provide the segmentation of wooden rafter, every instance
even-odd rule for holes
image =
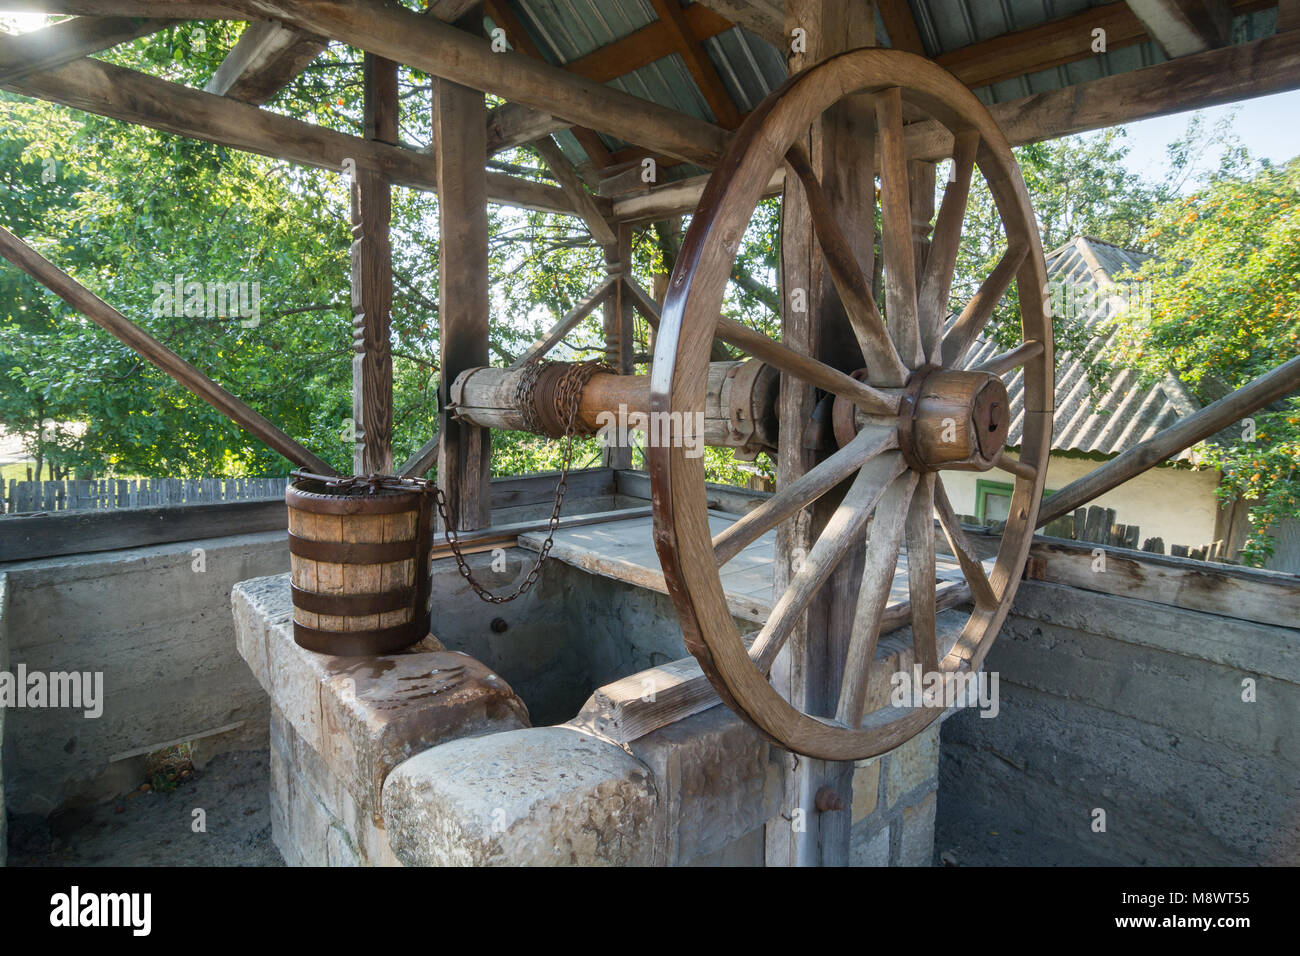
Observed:
[[[26,48],[30,57],[25,63],[0,68],[0,84],[16,81],[36,71],[55,68],[135,39],[146,36],[179,22],[175,20],[132,17],[79,17],[51,25],[25,35]]]
[[[1214,50],[1032,96],[991,106],[990,111],[1011,145],[1020,145],[1153,117],[1300,88],[1300,33],[1291,32]],[[907,126],[908,156],[917,159],[943,159],[951,155],[952,137],[936,123],[929,121]]]
[[[1128,0],[1127,5],[1143,23],[1147,30],[1169,57],[1174,58],[1201,52],[1224,45],[1228,42],[1231,30],[1232,11],[1229,3],[1224,0]]]
[[[264,103],[282,89],[327,47],[326,39],[272,22],[262,21],[249,24],[204,88],[208,92],[259,105]]]
[[[484,6],[487,13],[499,27],[505,31],[507,39],[516,50],[535,59],[546,62],[545,56],[532,40],[523,24],[504,0],[486,0]],[[610,161],[609,151],[594,131],[580,126],[574,126],[570,130],[593,163],[598,166],[608,165]]]
[[[741,116],[700,39],[695,33],[677,0],[650,0],[660,21],[668,31],[675,48],[682,58],[719,124],[728,129],[734,129],[740,124]]]
[[[617,236],[591,195],[586,191],[581,177],[556,143],[548,136],[540,139],[534,144],[540,156],[553,175],[594,238],[604,247],[617,243]]]
[[[784,4],[779,0],[699,0],[700,5],[708,8],[722,17],[766,40],[784,52],[787,45]]]
[[[921,55],[926,53],[915,19],[908,4],[908,0],[876,0],[876,8],[885,27],[892,48]]]

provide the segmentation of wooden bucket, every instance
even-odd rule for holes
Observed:
[[[395,652],[421,640],[429,631],[428,608],[433,499],[417,490],[365,486],[337,489],[320,481],[299,479],[286,490],[294,615],[294,638],[300,646],[319,653],[346,656],[378,655]]]

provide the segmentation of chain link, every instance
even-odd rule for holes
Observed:
[[[460,548],[459,537],[448,517],[445,493],[431,481],[432,492],[443,526],[443,532],[461,574],[482,601],[493,604],[508,603],[527,593],[539,578],[543,566],[552,548],[567,488],[567,475],[572,462],[574,436],[580,397],[588,380],[596,372],[617,372],[613,367],[599,360],[570,364],[561,377],[555,391],[554,404],[557,419],[565,423],[561,473],[556,488],[553,508],[548,523],[547,535],[532,566],[522,582],[510,595],[494,595],[474,577]],[[515,398],[527,430],[539,433],[545,432],[535,408],[536,386],[542,372],[551,363],[545,360],[536,360],[525,365],[517,386]]]

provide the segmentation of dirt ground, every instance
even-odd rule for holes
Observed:
[[[67,812],[49,820],[11,817],[8,866],[283,866],[283,860],[271,840],[268,754],[264,751],[242,751],[218,755],[171,791],[136,791],[122,798],[98,806]]]

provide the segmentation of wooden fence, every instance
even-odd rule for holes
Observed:
[[[114,509],[284,498],[288,478],[270,478],[200,479],[107,479],[42,481],[10,480],[5,495],[0,501],[0,514],[33,514],[69,511]]]
[[[1187,545],[1171,544],[1167,551],[1164,539],[1157,537],[1142,539],[1139,525],[1127,525],[1116,522],[1116,510],[1095,506],[1080,508],[1051,522],[1038,531],[1043,535],[1070,540],[1095,543],[1149,552],[1229,564],[1238,564],[1234,557],[1228,555],[1224,540],[1216,541],[1197,547]],[[962,515],[963,522],[975,525],[980,523],[974,516]],[[993,530],[1000,530],[1001,522],[993,522]]]

